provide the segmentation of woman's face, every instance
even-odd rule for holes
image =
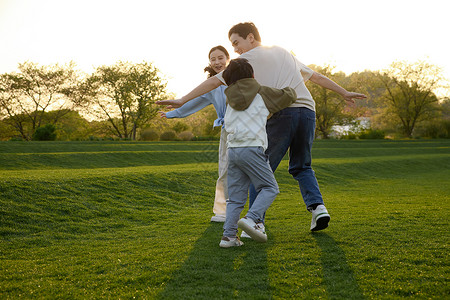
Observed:
[[[229,61],[225,53],[220,50],[217,49],[212,52],[211,53],[209,58],[210,62],[210,66],[214,69],[214,71],[218,73],[224,70],[229,62]]]

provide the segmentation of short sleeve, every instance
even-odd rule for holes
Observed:
[[[223,71],[221,71],[221,72],[215,75],[215,77],[221,81],[225,86],[226,84],[226,83],[223,77]]]
[[[300,72],[305,82],[311,78],[311,77],[314,73],[314,71],[302,63],[296,58],[294,56],[294,59],[296,63],[298,69],[300,69]]]

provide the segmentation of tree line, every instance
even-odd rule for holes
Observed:
[[[197,137],[215,137],[220,131],[212,129],[212,122],[216,116],[212,107],[185,119],[161,120],[157,115],[157,111],[162,109],[154,102],[174,97],[167,90],[167,82],[159,70],[150,62],[134,63],[120,61],[110,66],[100,66],[90,75],[75,69],[75,63],[42,66],[32,62],[19,63],[18,71],[0,75],[0,140],[16,139],[27,140],[57,139],[62,140],[113,139],[147,140],[170,139],[191,139]],[[345,126],[346,130],[339,132],[340,136],[349,138],[382,137],[389,135],[395,137],[450,137],[450,102],[445,93],[436,95],[437,89],[449,91],[439,68],[424,61],[414,63],[393,62],[388,70],[356,72],[348,75],[342,72],[334,72],[334,66],[309,66],[349,90],[365,93],[369,98],[357,102],[355,106],[347,106],[339,95],[307,81],[307,86],[316,102],[316,136],[323,138],[336,137],[336,127]]]
[[[317,135],[328,138],[336,125],[352,125],[346,136],[367,136],[368,132],[386,134],[392,137],[405,137],[410,138],[417,137],[450,138],[450,102],[448,97],[450,89],[443,76],[440,68],[425,61],[419,61],[412,63],[398,61],[391,64],[388,70],[356,72],[348,76],[342,72],[333,72],[334,66],[310,66],[315,70],[327,76],[348,90],[357,91],[368,95],[367,99],[358,101],[356,106],[350,107],[346,105],[339,95],[312,83],[306,83],[316,102],[316,119]],[[358,126],[362,120],[366,121],[365,126]]]

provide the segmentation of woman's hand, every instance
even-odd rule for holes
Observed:
[[[159,113],[161,118],[167,118],[166,113],[167,112],[162,111],[158,111],[158,113]]]
[[[170,109],[174,108],[178,108],[182,106],[184,103],[185,102],[180,99],[177,99],[173,100],[164,100],[156,101],[155,103],[158,105],[165,105]]]

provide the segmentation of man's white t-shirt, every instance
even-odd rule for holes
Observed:
[[[297,94],[297,100],[289,107],[305,107],[315,111],[315,103],[309,91],[304,84],[315,72],[297,60],[295,56],[283,48],[276,46],[259,46],[240,55],[239,58],[246,58],[252,66],[254,71],[254,76],[260,85],[281,89],[287,87],[293,88]],[[216,77],[225,84],[221,71]]]

